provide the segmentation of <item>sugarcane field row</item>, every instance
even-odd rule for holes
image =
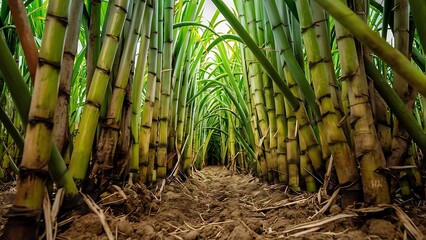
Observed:
[[[426,239],[426,84],[425,65],[426,25],[423,20],[426,13],[426,2],[412,0],[91,0],[0,0],[0,240],[73,239]]]

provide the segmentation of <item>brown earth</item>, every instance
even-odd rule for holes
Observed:
[[[409,205],[397,207],[393,206],[382,206],[374,208],[354,208],[343,211],[335,204],[338,198],[332,200],[324,213],[316,213],[328,203],[317,195],[307,194],[288,194],[285,187],[278,185],[268,185],[260,182],[257,178],[247,175],[231,174],[225,167],[206,167],[202,171],[194,173],[191,178],[182,183],[175,179],[154,194],[142,187],[127,188],[109,196],[100,203],[105,212],[108,225],[115,239],[275,239],[279,238],[298,239],[384,239],[424,238],[426,232],[426,207]],[[72,223],[59,228],[58,239],[108,239],[97,215],[90,213],[73,219]],[[413,222],[414,234],[416,225],[419,230],[414,238],[407,230],[409,219],[397,209],[407,212]],[[10,196],[10,190],[9,194],[1,193],[0,200],[3,206],[8,206],[2,196]],[[123,192],[128,200],[123,200]],[[0,218],[0,223],[4,224],[4,219]]]

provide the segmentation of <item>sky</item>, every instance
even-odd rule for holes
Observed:
[[[217,9],[215,5],[213,4],[211,0],[205,0],[203,17],[202,20],[206,24],[208,20],[209,22]],[[219,24],[216,30],[219,33],[226,33],[229,29],[229,27],[226,22],[222,22],[224,23]],[[236,9],[235,8],[233,1],[234,0],[223,0],[226,4],[226,5],[232,9]],[[219,21],[225,18],[222,15],[221,14],[218,18],[218,22]]]

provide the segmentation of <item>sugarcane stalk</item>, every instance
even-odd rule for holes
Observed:
[[[155,85],[155,75],[153,78],[151,72],[147,73],[151,78],[148,77],[147,92],[145,99],[144,110],[143,109],[144,114],[141,121],[141,101],[142,91],[148,54],[148,50],[152,48],[152,42],[157,42],[155,37],[151,43],[151,38],[156,34],[151,31],[154,9],[153,1],[149,1],[147,4],[143,20],[143,35],[140,42],[138,59],[134,79],[135,79],[132,96],[132,121],[131,126],[133,143],[132,141],[132,155],[130,167],[130,171],[138,174],[141,160],[140,155],[140,134],[141,122],[145,123],[149,119],[150,123],[146,125],[150,127],[152,120],[152,114],[149,114],[148,106],[150,106],[150,102],[155,94],[152,90]],[[149,136],[142,140],[142,141],[148,143]],[[147,156],[147,151],[150,147],[145,147],[146,151],[145,156]],[[153,64],[157,64],[155,60]]]
[[[54,111],[57,99],[61,61],[68,17],[68,9],[70,1],[50,1],[49,3],[43,37],[43,43],[40,52],[38,61],[36,79],[30,109],[28,115],[28,123],[26,131],[25,146],[19,173],[20,176],[17,185],[17,192],[12,206],[8,215],[8,219],[3,237],[7,239],[37,239],[37,232],[41,214],[46,182],[48,175],[48,167],[52,148],[52,144],[45,144],[50,143],[52,135]]]
[[[377,33],[373,32],[363,20],[346,6],[342,3],[331,0],[314,0],[346,28],[359,40],[363,43],[382,59],[397,73],[423,95],[426,95],[426,76],[409,62],[410,61],[400,52],[388,44],[385,39],[382,39]]]
[[[343,130],[339,125],[340,120],[335,110],[330,91],[327,71],[327,67],[324,62],[324,58],[320,50],[318,42],[316,40],[316,33],[311,10],[308,0],[297,0],[296,5],[299,13],[300,25],[304,39],[305,46],[307,55],[307,59],[313,83],[315,94],[319,103],[320,110],[327,135],[328,143],[330,151],[334,158],[339,182],[343,186],[352,186],[352,189],[348,188],[346,190],[355,192],[353,197],[351,193],[342,197],[347,198],[347,203],[345,199],[343,205],[349,204],[354,198],[358,198],[359,184],[354,184],[358,181],[359,175],[356,162],[351,152],[350,148]]]
[[[369,88],[363,66],[363,59],[359,59],[354,38],[347,30],[338,23],[336,23],[336,34],[342,72],[342,80],[344,80],[347,86],[350,106],[350,126],[352,127],[355,143],[355,154],[359,162],[364,194],[364,201],[368,204],[390,203],[389,189],[385,176],[377,172],[377,170],[386,166],[385,158],[381,146],[374,123],[373,113],[369,103]]]
[[[101,108],[106,90],[111,69],[117,49],[126,16],[128,4],[128,0],[116,0],[114,9],[110,17],[112,18],[107,29],[107,31],[94,74],[91,86],[88,93],[86,103],[85,103],[76,138],[73,151],[71,157],[69,170],[79,186],[85,178],[88,167],[90,155],[96,131]]]
[[[161,94],[160,105],[159,128],[158,146],[157,157],[157,178],[165,178],[166,174],[168,137],[168,123],[169,119],[170,99],[171,94],[172,68],[173,35],[173,11],[174,1],[170,0],[166,0],[164,3],[164,52],[162,66]]]

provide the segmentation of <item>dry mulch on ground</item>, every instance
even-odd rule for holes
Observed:
[[[112,194],[104,196],[104,200],[98,203],[105,213],[106,221],[114,239],[275,239],[279,238],[300,239],[385,239],[423,238],[426,233],[426,207],[409,205],[404,206],[386,205],[376,207],[341,210],[335,203],[339,197],[321,197],[317,194],[288,194],[285,187],[278,185],[268,185],[249,175],[233,174],[223,167],[211,166],[197,172],[183,183],[175,179],[168,184],[160,186],[155,194],[140,185],[122,189],[118,188],[112,189]],[[73,217],[67,225],[59,228],[58,239],[108,239],[99,217],[93,213],[82,216]],[[0,209],[1,217],[11,200],[2,200],[11,196],[11,190],[0,194],[0,200],[3,205]],[[4,218],[0,218],[0,224],[4,225]],[[409,219],[404,212],[408,212]]]

